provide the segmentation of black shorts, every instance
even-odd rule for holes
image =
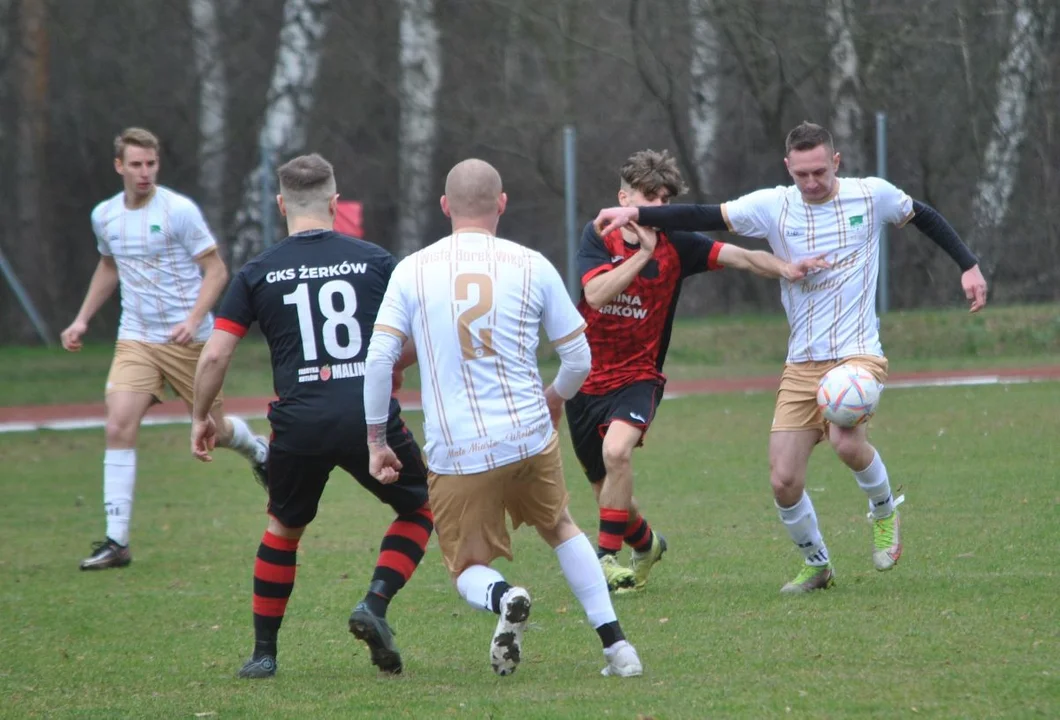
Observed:
[[[393,416],[388,423],[387,442],[402,463],[399,480],[392,484],[381,484],[369,473],[369,454],[366,439],[360,438],[358,442],[351,442],[348,447],[317,455],[296,454],[271,444],[268,462],[268,512],[286,527],[296,528],[308,525],[316,516],[323,491],[332,470],[339,467],[351,474],[359,484],[400,514],[411,513],[428,502],[427,471],[420,449],[413,436],[399,416]]]
[[[652,381],[640,381],[603,395],[592,395],[579,393],[565,403],[565,411],[575,453],[589,481],[595,483],[603,480],[606,474],[602,453],[603,438],[612,422],[623,422],[647,432],[663,395],[664,383]]]

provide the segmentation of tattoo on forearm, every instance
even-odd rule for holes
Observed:
[[[369,448],[380,449],[386,447],[387,443],[386,438],[386,424],[371,424],[367,426],[367,435]]]

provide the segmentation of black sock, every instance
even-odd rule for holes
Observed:
[[[391,597],[395,593],[387,585],[386,581],[374,580],[370,585],[368,593],[364,597],[363,602],[371,613],[379,617],[385,618]]]
[[[493,613],[497,614],[501,614],[501,602],[504,595],[512,586],[505,581],[501,581],[492,584],[490,592],[490,606]]]
[[[602,642],[605,649],[610,647],[618,642],[626,640],[618,621],[617,620],[601,625],[595,629]]]

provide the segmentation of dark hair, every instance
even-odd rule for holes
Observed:
[[[332,165],[319,154],[314,153],[293,158],[278,169],[277,173],[282,193],[301,193],[314,191],[322,188],[326,185],[334,185],[334,173]]]
[[[633,153],[621,167],[621,181],[635,191],[639,191],[648,199],[656,199],[665,189],[670,199],[687,191],[676,160],[667,150],[655,151],[650,149]]]
[[[807,121],[804,121],[789,132],[786,139],[785,148],[786,156],[794,150],[801,151],[811,150],[822,145],[826,145],[830,151],[834,151],[834,145],[832,135],[828,130],[821,126]]]

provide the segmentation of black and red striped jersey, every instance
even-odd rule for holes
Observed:
[[[578,307],[587,323],[587,336],[592,352],[592,369],[581,389],[583,393],[597,395],[606,393],[638,381],[665,380],[662,369],[670,339],[675,312],[683,279],[691,275],[721,268],[717,258],[724,244],[697,233],[674,231],[660,234],[652,258],[632,282],[610,302],[596,310],[590,307],[583,294]],[[582,287],[598,275],[612,270],[639,251],[640,246],[625,242],[621,230],[615,230],[604,238],[599,237],[590,222],[585,228],[577,258]]]

